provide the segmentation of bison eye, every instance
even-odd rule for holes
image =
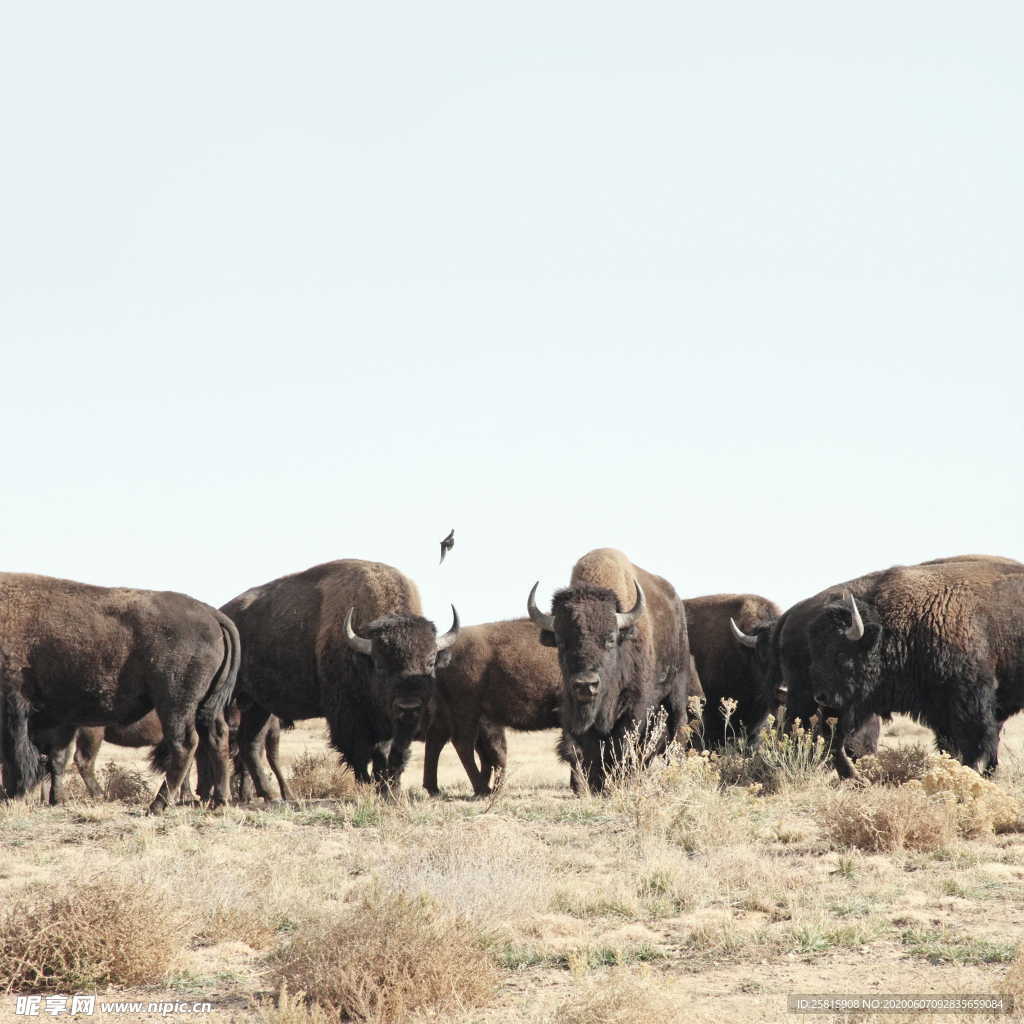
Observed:
[[[606,649],[613,649],[616,645],[616,638],[614,637],[605,638],[604,645]]]

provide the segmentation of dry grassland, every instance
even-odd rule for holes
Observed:
[[[148,819],[137,784],[146,762],[138,752],[105,746],[106,784],[124,802],[95,804],[80,797],[59,810],[23,803],[0,806],[0,991],[111,992],[124,999],[210,1001],[216,1009],[206,1020],[253,1019],[284,1024],[336,1021],[617,1024],[848,1019],[786,1014],[786,993],[972,993],[1016,990],[1024,1007],[1024,843],[1017,800],[1024,795],[1024,718],[1006,729],[998,789],[982,787],[918,752],[930,734],[904,719],[888,727],[884,745],[905,750],[873,769],[903,787],[839,787],[829,773],[812,773],[773,791],[719,784],[722,772],[700,759],[661,765],[639,778],[620,778],[607,798],[572,797],[550,733],[510,736],[510,776],[492,801],[475,801],[452,749],[446,749],[441,765],[442,799],[430,800],[419,787],[422,747],[406,774],[407,792],[396,804],[384,804],[326,761],[322,722],[305,723],[283,736],[282,751],[308,798],[294,806],[234,807],[215,813],[182,808]],[[13,994],[0,994],[0,1021],[15,1021]],[[957,1016],[916,1015],[914,1022],[957,1020]]]

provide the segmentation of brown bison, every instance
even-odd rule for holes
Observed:
[[[556,653],[537,644],[537,629],[528,618],[463,627],[454,646],[449,664],[437,672],[437,698],[441,721],[447,724],[453,743],[477,796],[490,793],[490,770],[505,771],[504,727],[525,731],[541,730],[559,727],[562,680]],[[437,761],[443,742],[440,729],[432,736],[428,733],[424,770],[424,788],[431,793],[437,793]],[[481,750],[481,768],[477,768],[473,749],[479,750],[481,737],[491,757]],[[496,750],[495,732],[501,731],[500,750]]]
[[[231,620],[215,609],[179,593],[98,587],[44,576],[4,573],[0,577],[0,742],[8,794],[19,797],[39,781],[45,763],[31,736],[48,730],[56,750],[68,748],[78,726],[131,723],[154,709],[164,736],[153,754],[166,779],[149,809],[154,813],[173,803],[199,744],[213,771],[213,802],[228,801],[227,729],[223,712],[231,696],[239,664],[239,636]]]
[[[878,571],[830,588],[790,608],[778,621],[775,637],[781,670],[789,685],[791,709],[819,707],[838,718],[834,751],[836,768],[843,778],[854,774],[846,740],[873,715],[910,714],[936,731],[938,745],[978,771],[993,772],[998,764],[998,740],[1003,723],[1024,706],[1024,564],[992,556],[969,555]]]
[[[569,587],[555,594],[551,614],[542,613],[535,603],[537,584],[531,590],[527,605],[530,618],[541,628],[540,643],[557,649],[563,684],[561,717],[565,738],[559,749],[563,756],[570,752],[591,791],[602,790],[608,768],[621,756],[622,743],[629,729],[645,729],[653,712],[663,707],[667,714],[668,737],[675,739],[686,720],[691,667],[684,606],[670,583],[632,564],[621,551],[600,548],[582,557],[574,566]]]
[[[724,697],[738,701],[738,706],[730,722],[730,729],[735,733],[743,731],[752,738],[779,702],[769,690],[770,665],[763,652],[758,651],[756,638],[760,633],[768,631],[782,610],[767,598],[751,594],[717,594],[684,600],[690,652],[694,658],[707,702],[704,717],[704,743],[712,748],[726,742],[725,723],[719,704]]]
[[[380,563],[349,559],[325,563],[246,591],[222,607],[224,612],[235,621],[244,643],[237,687],[243,710],[238,742],[259,796],[272,800],[268,780],[259,759],[262,730],[272,713],[288,721],[326,717],[331,741],[360,781],[368,782],[371,761],[374,779],[382,793],[398,787],[412,740],[426,730],[426,714],[433,695],[436,669],[446,664],[459,629],[456,612],[451,630],[439,638],[433,623],[421,616],[420,598],[415,584],[398,570]],[[282,797],[293,799],[282,779]]]

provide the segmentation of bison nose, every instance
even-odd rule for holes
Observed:
[[[572,691],[577,700],[584,701],[593,700],[597,694],[599,682],[599,675],[595,672],[583,672],[572,676],[571,683]]]

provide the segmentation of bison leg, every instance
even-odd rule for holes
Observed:
[[[484,796],[490,794],[490,787],[484,780],[481,772],[476,763],[475,753],[479,729],[479,722],[456,723],[452,738],[452,742],[461,761],[471,784],[475,795]]]
[[[490,787],[492,772],[494,773],[495,787],[499,786],[507,765],[507,741],[505,729],[486,721],[481,721],[476,747],[481,766],[481,780],[484,787]]]
[[[76,740],[76,747],[74,757],[75,764],[90,796],[95,799],[100,800],[104,799],[105,793],[96,776],[95,767],[102,744],[104,731],[102,727],[90,728],[86,727],[78,730]]]
[[[197,726],[201,753],[200,762],[206,764],[212,787],[211,801],[213,806],[222,806],[230,802],[230,761],[228,755],[228,725],[222,712],[205,716],[201,711],[197,718]],[[188,771],[183,779],[188,785]]]
[[[280,722],[275,716],[271,716],[265,731],[264,745],[268,762],[278,782],[282,798],[288,801],[294,801],[295,797],[288,783],[279,761],[279,754],[281,727]]]
[[[238,731],[238,744],[243,761],[255,787],[256,794],[269,803],[275,799],[271,793],[270,780],[262,765],[262,753],[265,741],[265,732],[271,713],[257,704],[250,704],[241,710],[241,718]]]
[[[390,748],[390,741],[374,746],[370,753],[370,759],[372,763],[372,778],[379,788],[386,783],[388,768],[388,756]]]
[[[154,749],[152,760],[154,765],[165,772],[165,778],[157,795],[149,806],[148,813],[156,814],[175,804],[183,780],[188,773],[199,742],[198,733],[192,723],[178,715],[161,715],[159,711],[164,738]]]
[[[395,796],[401,788],[401,777],[409,759],[412,739],[412,735],[393,738],[389,747],[385,771],[382,776],[377,777],[377,787],[380,795]]]
[[[64,803],[64,775],[71,753],[71,745],[76,731],[74,726],[54,731],[50,747],[45,752],[47,756],[50,782],[49,804],[55,806]]]
[[[450,732],[447,722],[442,720],[441,716],[434,715],[428,727],[425,743],[423,779],[423,788],[432,796],[439,796],[438,775],[438,763],[443,748],[450,738]]]

